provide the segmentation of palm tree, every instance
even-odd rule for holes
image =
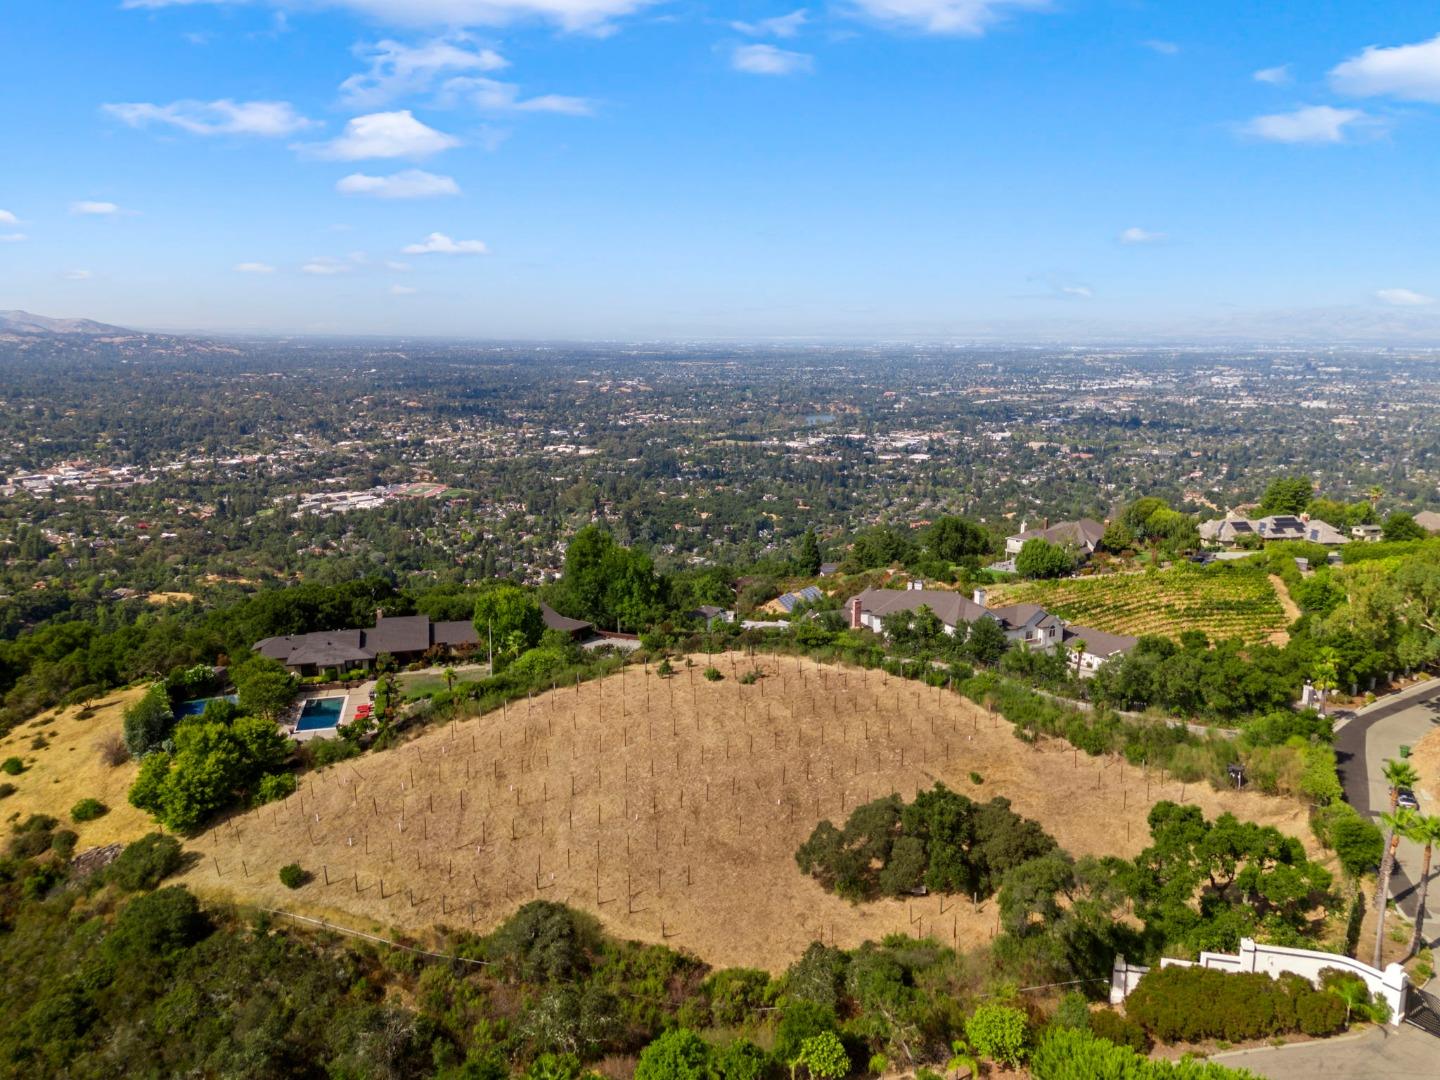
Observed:
[[[1423,925],[1426,909],[1429,879],[1433,848],[1440,840],[1440,815],[1421,816],[1408,838],[1424,846],[1423,855],[1423,867],[1419,883],[1420,890],[1414,927],[1408,955],[1413,956],[1418,953],[1423,944]]]
[[[1400,838],[1412,831],[1419,816],[1414,810],[1402,808],[1390,813],[1381,814],[1382,823],[1389,829],[1389,837],[1378,878],[1376,895],[1377,923],[1372,966],[1377,969],[1381,968],[1383,936],[1389,881],[1393,869],[1396,852]]]
[[[1347,1028],[1354,1010],[1360,1010],[1363,1015],[1368,1015],[1367,1007],[1370,1003],[1371,997],[1367,984],[1358,978],[1347,977],[1337,980],[1328,987],[1328,991],[1335,994],[1345,1003]]]
[[[952,1049],[953,1053],[948,1062],[946,1068],[947,1072],[959,1073],[963,1070],[972,1078],[979,1077],[981,1072],[981,1065],[978,1057],[963,1039],[957,1039],[952,1042]]]
[[[1367,492],[1367,497],[1371,505],[1372,511],[1376,508],[1380,499],[1384,493],[1383,488],[1378,485],[1372,485]]]
[[[453,692],[453,686],[456,676],[455,669],[451,666],[444,667],[443,675],[447,684],[447,692]]]
[[[1322,649],[1312,671],[1312,685],[1320,696],[1320,710],[1322,717],[1327,715],[1327,706],[1330,693],[1338,689],[1338,652],[1331,648]]]
[[[1419,781],[1419,776],[1413,765],[1409,761],[1390,759],[1385,762],[1382,772],[1389,785],[1390,812],[1394,813],[1397,807],[1400,788],[1413,788]]]
[[[1082,660],[1088,646],[1086,641],[1082,639],[1077,639],[1072,643],[1071,647],[1075,655],[1075,675],[1078,681],[1081,675]]]

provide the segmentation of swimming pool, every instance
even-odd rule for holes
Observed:
[[[223,700],[234,704],[238,703],[238,695],[232,694],[218,697],[195,699],[183,702],[177,707],[175,715],[177,719],[192,716],[202,715],[207,704],[213,700]]]
[[[346,698],[342,697],[311,698],[304,703],[296,728],[297,731],[314,731],[334,728],[338,725]]]

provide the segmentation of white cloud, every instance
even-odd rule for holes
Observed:
[[[1150,39],[1141,42],[1142,46],[1155,52],[1161,55],[1171,56],[1176,55],[1181,51],[1179,45],[1170,41],[1154,39]]]
[[[149,103],[116,103],[102,105],[102,110],[132,127],[143,127],[152,124],[168,125],[195,135],[251,135],[263,137],[283,137],[314,126],[315,122],[300,115],[290,103],[282,101],[259,101],[237,102],[227,98],[213,101],[183,100],[164,105]]]
[[[430,127],[415,118],[409,109],[363,115],[351,119],[340,136],[325,143],[303,145],[296,148],[314,156],[342,160],[359,160],[369,158],[419,158],[429,156],[460,145],[459,139]]]
[[[1369,46],[1358,55],[1339,64],[1330,73],[1331,84],[1339,92],[1356,96],[1371,96],[1384,95],[1406,100],[1440,103],[1440,34],[1430,40],[1415,44],[1387,47]]]
[[[1093,291],[1091,287],[1085,285],[1073,284],[1063,284],[1059,286],[1059,292],[1066,296],[1082,299],[1088,299],[1093,297]]]
[[[386,199],[408,199],[434,197],[460,194],[460,189],[453,178],[416,169],[410,169],[387,176],[374,176],[361,173],[355,173],[344,177],[335,184],[337,192],[347,195],[360,195]]]
[[[863,14],[881,21],[895,23],[930,33],[943,34],[980,35],[1012,11],[1045,9],[1050,6],[1049,0],[855,0],[855,6]]]
[[[94,276],[91,271],[84,269],[73,269],[64,272],[61,276],[66,280],[75,281],[89,280]]]
[[[264,262],[242,262],[234,266],[234,271],[242,273],[253,274],[270,274],[275,272],[275,267]]]
[[[363,107],[382,105],[401,97],[428,92],[443,73],[474,72],[492,72],[508,66],[508,62],[494,49],[475,46],[467,35],[458,34],[433,39],[411,46],[392,40],[383,40],[370,45],[356,46],[356,54],[369,61],[369,68],[366,72],[350,76],[340,86],[341,93],[348,104]]]
[[[1253,80],[1272,85],[1286,85],[1292,81],[1292,73],[1289,63],[1259,70],[1253,72]]]
[[[1409,307],[1427,306],[1436,303],[1435,298],[1406,288],[1389,288],[1379,290],[1375,293],[1376,297],[1383,302],[1392,306]]]
[[[441,103],[452,104],[462,100],[483,111],[494,112],[547,112],[578,116],[592,115],[594,108],[593,103],[585,98],[554,94],[540,95],[530,98],[521,98],[519,85],[488,78],[463,76],[450,79],[445,83],[440,97]]]
[[[17,243],[22,242],[28,239],[27,235],[23,233],[15,232],[16,233],[0,234],[0,243]]]
[[[72,214],[84,216],[111,216],[123,213],[129,213],[116,204],[108,201],[98,201],[83,200],[70,203],[70,210]]]
[[[301,269],[303,273],[319,276],[331,276],[346,273],[351,269],[350,264],[330,256],[321,256],[310,260],[302,265]]]
[[[535,19],[551,22],[571,31],[603,32],[613,20],[633,13],[648,5],[652,0],[321,0],[326,6],[343,9],[386,24],[413,27],[459,27],[502,24]],[[229,0],[123,0],[121,7],[133,9],[153,9],[202,3],[223,3]],[[302,0],[269,0],[275,6],[300,8],[314,5]]]
[[[1354,109],[1339,109],[1329,106],[1302,106],[1290,112],[1261,115],[1244,124],[1241,129],[1243,133],[1265,140],[1291,144],[1306,143],[1342,143],[1350,127],[1369,119],[1364,112]]]
[[[1119,235],[1119,239],[1122,244],[1133,245],[1151,244],[1163,241],[1167,238],[1167,234],[1160,232],[1156,232],[1133,226],[1123,230]]]
[[[396,272],[408,272],[412,270],[412,265],[399,260],[387,260],[384,265],[389,269]]]
[[[11,211],[0,209],[0,224],[14,225],[19,224],[19,218]]]
[[[751,44],[737,47],[732,54],[731,61],[733,69],[749,74],[779,76],[811,72],[813,68],[813,57],[807,54],[784,50],[768,44]]]
[[[465,240],[457,241],[442,233],[432,232],[424,241],[408,245],[402,249],[404,254],[413,255],[436,254],[488,254],[488,247],[480,240]]]
[[[389,287],[389,294],[396,296],[407,296],[416,294],[420,291],[415,287],[398,284],[394,284]]]
[[[735,21],[730,24],[732,29],[749,36],[773,36],[779,38],[789,38],[795,36],[808,20],[807,9],[801,8],[788,14],[750,22],[744,21]]]

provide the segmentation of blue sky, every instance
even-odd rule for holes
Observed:
[[[1188,335],[1440,337],[1440,154],[1440,13],[1432,3],[1071,0],[853,0],[800,6],[615,0],[17,0],[8,5],[0,104],[8,121],[0,180],[0,306],[154,327],[556,338],[1023,338]]]

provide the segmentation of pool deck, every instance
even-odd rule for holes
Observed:
[[[310,700],[343,697],[344,701],[337,726],[352,723],[358,706],[369,702],[375,684],[372,680],[348,691],[327,690],[308,693],[296,700],[293,714],[283,727],[286,734],[295,741],[303,743],[312,739],[334,737],[335,728],[331,727],[300,731],[295,727],[305,702]]]

